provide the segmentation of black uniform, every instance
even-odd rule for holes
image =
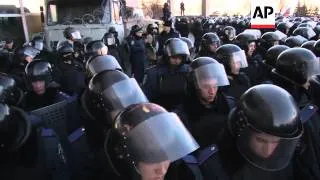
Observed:
[[[186,89],[187,79],[187,74],[189,70],[189,65],[184,64],[187,60],[189,55],[190,55],[188,46],[185,42],[177,38],[173,38],[168,40],[165,46],[166,52],[166,56],[163,57],[163,64],[160,64],[152,68],[148,69],[145,79],[144,84],[144,91],[150,101],[158,104],[170,111],[178,105],[182,103],[183,97]],[[179,56],[181,59],[181,63],[175,65],[170,63],[170,56]]]
[[[189,166],[194,162],[197,162],[201,165],[193,168],[200,168],[205,179],[232,179],[236,180],[245,179],[299,179],[303,178],[312,179],[318,179],[319,170],[316,169],[316,166],[312,166],[306,157],[307,153],[306,149],[317,149],[311,146],[304,146],[307,148],[302,151],[300,141],[304,142],[305,137],[310,137],[305,134],[301,137],[303,130],[301,120],[306,120],[303,116],[299,116],[297,107],[292,97],[285,90],[273,85],[259,85],[248,90],[239,103],[236,109],[230,113],[228,124],[229,130],[225,134],[224,139],[220,142],[219,151],[215,145],[210,147],[217,150],[202,162],[200,158],[193,160],[194,156],[186,158]],[[280,138],[276,149],[273,149],[272,154],[262,159],[257,153],[253,152],[253,147],[250,142],[253,135],[262,132],[275,136]],[[281,126],[276,126],[274,121],[287,125]],[[281,137],[287,138],[291,137],[285,144]],[[250,129],[250,128],[259,127],[259,131]],[[262,108],[257,104],[262,104],[267,105]],[[283,108],[289,110],[289,112],[281,111]],[[232,143],[224,143],[227,141]],[[267,114],[272,115],[268,117]]]
[[[138,82],[138,83],[142,83],[144,74],[144,64],[146,61],[145,48],[144,39],[143,41],[142,37],[138,37],[134,35],[131,36],[127,38],[127,42],[129,43],[130,51],[130,60],[132,67],[132,73]]]
[[[47,179],[54,180],[66,180],[70,179],[70,173],[68,167],[67,160],[65,156],[64,151],[55,133],[52,129],[48,129],[38,126],[37,121],[38,123],[37,117],[28,116],[25,112],[18,108],[12,107],[8,108],[5,104],[0,105],[1,113],[4,118],[1,124],[1,131],[7,140],[2,142],[1,155],[2,160],[0,164],[1,170],[1,177],[4,179],[10,179],[14,180],[23,179],[36,179],[43,180]],[[9,109],[5,114],[4,108]]]

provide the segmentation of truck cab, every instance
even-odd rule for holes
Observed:
[[[94,40],[98,40],[102,39],[104,34],[107,32],[110,27],[115,27],[118,32],[119,40],[122,41],[124,37],[124,24],[121,15],[120,11],[123,7],[122,3],[118,0],[45,0],[45,9],[44,36],[47,47],[49,51],[54,51],[59,41],[63,41],[66,40],[63,35],[64,29],[68,27],[73,27],[81,32],[82,38],[90,37]]]

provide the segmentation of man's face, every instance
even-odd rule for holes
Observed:
[[[169,57],[170,65],[176,66],[180,65],[182,61],[182,57],[180,56],[171,56]]]
[[[208,79],[210,80],[206,80],[200,81],[199,90],[199,97],[203,103],[208,104],[212,103],[215,99],[218,90],[217,81],[214,79]]]
[[[166,33],[169,33],[171,29],[169,26],[164,26],[163,29]]]
[[[32,88],[34,92],[38,95],[42,95],[44,94],[46,90],[45,85],[45,81],[36,81],[32,82]]]
[[[275,46],[275,45],[279,45],[279,41],[273,41],[272,45]]]
[[[209,47],[209,51],[215,53],[218,47],[219,47],[218,43],[212,43],[214,44],[210,44]]]
[[[250,142],[250,147],[256,155],[262,158],[267,158],[271,156],[274,152],[274,151],[278,146],[280,142],[280,138],[275,136],[270,135],[263,133],[258,133],[254,132],[251,137]]]
[[[99,50],[98,53],[100,55],[107,55],[108,51],[108,47],[106,46],[105,46]]]
[[[5,45],[7,49],[12,49],[13,47],[13,42],[12,42],[10,43],[9,43]]]
[[[25,59],[29,64],[33,59],[31,56],[26,56]]]
[[[142,37],[143,33],[143,31],[138,31],[137,33],[136,31],[136,36],[141,37]]]
[[[170,161],[168,160],[166,161],[165,161],[157,163],[149,163],[139,162],[137,167],[139,171],[142,178],[140,179],[145,180],[164,180],[164,178],[166,174],[170,164]]]
[[[238,75],[240,71],[241,63],[238,61],[233,60],[230,62],[231,72],[233,75]]]
[[[248,46],[248,56],[252,56],[254,52],[256,49],[256,43],[255,42],[251,42]]]

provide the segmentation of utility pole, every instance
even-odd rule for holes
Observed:
[[[29,42],[29,36],[27,24],[26,20],[26,16],[25,14],[23,2],[22,1],[24,0],[19,0],[20,8],[20,12],[22,20],[23,27],[24,31],[25,41],[28,42]]]
[[[206,16],[207,14],[207,0],[202,0],[202,16]]]

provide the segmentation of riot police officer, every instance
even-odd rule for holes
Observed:
[[[205,173],[205,179],[261,179],[299,179],[304,178],[311,179],[315,179],[319,178],[319,165],[312,161],[318,161],[316,156],[313,152],[319,151],[310,140],[315,139],[312,134],[309,127],[302,123],[304,118],[299,112],[299,110],[292,96],[285,90],[277,86],[269,85],[258,85],[253,87],[244,93],[235,109],[230,112],[227,125],[228,129],[225,133],[224,139],[219,144],[219,149],[212,153],[210,158],[205,159],[195,160],[200,164],[199,168],[204,175]],[[306,157],[310,152],[311,158]],[[307,134],[305,129],[308,128]],[[190,160],[189,164],[193,163]]]
[[[280,86],[284,88],[294,97],[297,102],[298,106],[303,106],[309,103],[311,101],[308,97],[307,90],[310,86],[309,81],[312,76],[320,72],[319,65],[319,61],[313,53],[309,50],[302,48],[292,48],[287,50],[286,50],[279,55],[277,61],[275,69],[273,72],[273,76],[275,84]]]
[[[184,41],[186,43],[187,43],[190,55],[187,61],[187,63],[191,63],[194,59],[196,55],[195,50],[196,50],[194,46],[194,44],[190,39],[185,37],[181,37],[180,39]]]
[[[143,86],[145,92],[150,101],[158,104],[162,106],[168,110],[172,110],[176,106],[182,102],[185,91],[186,83],[186,78],[188,71],[189,66],[185,64],[185,63],[188,58],[189,54],[189,50],[187,44],[183,41],[177,38],[172,38],[167,41],[165,45],[166,56],[163,60],[163,63],[156,66],[147,70],[147,71]]]
[[[104,45],[105,44],[108,48],[108,55],[110,55],[114,57],[118,62],[124,70],[125,71],[126,71],[125,66],[126,68],[125,64],[123,56],[124,55],[120,53],[122,52],[121,49],[120,44],[117,43],[118,40],[117,39],[114,33],[106,33],[103,38]]]
[[[95,75],[105,70],[117,70],[122,71],[122,69],[120,65],[116,59],[113,56],[109,55],[105,55],[103,56],[98,56],[91,58],[89,61],[88,60],[86,65],[87,77],[89,80]]]
[[[81,35],[79,31],[72,27],[67,27],[63,32],[64,37],[65,37],[70,44],[74,45],[74,42],[82,39]]]
[[[312,28],[304,27],[299,27],[293,31],[293,35],[295,36],[299,35],[307,39],[308,40],[310,40],[316,36],[316,34],[313,30]]]
[[[290,48],[299,47],[304,43],[308,41],[308,40],[303,37],[299,35],[297,36],[292,36],[288,37],[285,41],[285,45],[289,46]]]
[[[314,45],[316,41],[312,40],[308,41],[302,44],[301,47],[309,50],[313,52],[314,50]]]
[[[66,180],[70,179],[70,175],[67,164],[67,160],[64,154],[64,151],[60,143],[58,138],[53,130],[40,127],[21,109],[14,107],[10,107],[5,104],[0,104],[0,130],[1,136],[0,140],[2,145],[0,149],[1,155],[1,177],[4,179],[10,179],[14,180],[23,179],[37,179],[42,180],[46,179],[59,180]]]
[[[284,45],[275,45],[267,50],[265,58],[263,62],[263,75],[264,73],[263,81],[266,82],[271,82],[271,71],[275,68],[277,59],[280,54],[284,51],[288,49],[289,49],[289,47]]]
[[[219,37],[216,33],[207,33],[203,35],[201,41],[200,49],[198,53],[197,57],[208,57],[215,58],[217,48],[221,45],[221,41]]]
[[[260,41],[260,45],[259,48],[260,46],[259,52],[261,53],[262,57],[265,57],[267,55],[266,52],[267,50],[276,45],[279,45],[280,43],[281,37],[275,32],[268,32],[264,33],[261,37]]]
[[[19,106],[22,101],[24,95],[22,90],[18,87],[17,88],[16,80],[15,82],[14,78],[10,77],[10,75],[2,73],[0,73],[0,102],[3,103],[13,106]]]
[[[320,40],[319,40],[315,42],[314,47],[314,51],[313,51],[316,56],[319,57],[320,57]]]
[[[127,40],[130,57],[131,68],[132,74],[136,79],[139,82],[137,83],[142,83],[143,79],[144,71],[144,63],[146,62],[145,49],[145,44],[142,36],[143,32],[143,28],[137,25],[133,25],[131,29],[130,36],[125,40]]]
[[[164,47],[166,41],[171,38],[179,38],[180,36],[181,35],[177,32],[175,30],[172,26],[172,21],[170,20],[166,21],[165,21],[163,25],[163,30],[160,34],[158,39],[159,41],[159,48],[158,53],[157,55],[161,57],[162,56],[163,56],[165,52]]]
[[[302,124],[299,118],[299,111],[292,96],[282,88],[272,85],[259,85],[253,87],[244,93],[239,102],[238,106],[230,114],[230,118],[228,123],[229,131],[233,140],[231,144],[227,145],[220,144],[222,162],[226,164],[226,170],[232,179],[293,179],[297,169],[293,165],[292,159],[295,155],[295,151],[300,138],[303,132]]]
[[[248,77],[244,72],[240,72],[241,67],[242,68],[246,68],[248,66],[245,53],[237,45],[229,44],[225,44],[227,45],[223,45],[217,49],[217,61],[224,65],[230,84],[230,85],[222,88],[222,91],[228,95],[234,97],[237,101],[240,97],[251,85],[250,81]]]
[[[52,82],[52,70],[51,66],[47,61],[43,60],[36,60],[31,62],[26,66],[25,71],[27,82],[31,90],[25,95],[24,100],[23,108],[28,111],[33,110],[50,105],[65,99],[69,98],[69,96],[62,92],[58,90],[57,86]]]
[[[14,59],[16,55],[16,50],[13,45],[14,45],[13,41],[9,39],[8,38],[5,42],[3,49],[1,49],[0,54],[0,72],[4,72],[5,73],[10,72],[14,62]]]
[[[247,58],[248,66],[247,68],[243,69],[243,72],[245,72],[249,78],[252,85],[255,85],[260,83],[261,82],[262,74],[261,68],[262,64],[262,60],[263,60],[261,55],[257,50],[257,38],[254,34],[248,33],[240,33],[236,38],[237,44],[240,48],[244,50]]]
[[[102,55],[107,55],[108,53],[108,47],[100,40],[95,40],[97,41],[92,41],[87,44],[86,48],[85,52],[86,50],[86,55],[88,56],[87,60],[92,57]]]
[[[173,178],[169,175],[168,168],[173,165],[173,162],[196,150],[199,146],[183,125],[177,115],[173,113],[169,113],[163,108],[158,105],[150,103],[140,103],[128,107],[119,114],[114,123],[114,128],[110,130],[104,144],[106,157],[109,159],[109,166],[112,170],[114,179],[157,179],[161,180],[166,179],[182,179],[181,177]]]
[[[229,85],[229,81],[223,65],[211,58],[207,57],[201,57],[194,60],[190,65],[191,68],[190,83],[188,84],[187,95],[183,104],[175,111],[181,119],[202,148],[206,147],[214,143],[217,143],[220,136],[224,129],[228,114],[234,103],[231,97],[227,97],[221,90],[220,87]]]
[[[71,96],[75,96],[80,95],[80,94],[83,90],[85,87],[85,76],[83,72],[83,69],[82,64],[78,63],[75,59],[74,54],[74,50],[71,45],[67,44],[66,45],[62,47],[58,50],[59,58],[59,62],[55,71],[56,76],[61,87],[61,90]]]
[[[24,78],[24,72],[26,65],[30,62],[40,53],[39,50],[36,49],[30,46],[26,46],[19,50],[18,54],[19,58],[15,59],[14,63],[13,61],[13,66],[10,72],[7,73],[12,74],[18,85],[22,90],[26,90]]]
[[[123,109],[130,105],[148,101],[134,78],[130,78],[122,72],[115,70],[106,70],[101,72],[93,77],[90,82],[88,91],[82,96],[81,103],[84,112],[83,116],[85,121],[85,125],[89,143],[95,158],[93,171],[91,179],[96,179],[99,177],[101,179],[111,178],[106,173],[106,164],[104,152],[104,146],[103,142],[108,129],[112,128],[116,115]]]
[[[60,43],[67,44],[71,44],[74,49],[75,53],[76,60],[82,63],[85,59],[84,58],[84,46],[81,41],[82,37],[81,36],[80,31],[79,31],[72,27],[67,27],[63,32],[64,37],[68,40],[66,42],[62,42]],[[62,44],[61,46],[63,46]]]
[[[234,27],[230,26],[226,26],[223,31],[223,35],[222,38],[223,36],[222,42],[223,40],[223,44],[234,44],[234,40],[236,36],[236,29]]]

